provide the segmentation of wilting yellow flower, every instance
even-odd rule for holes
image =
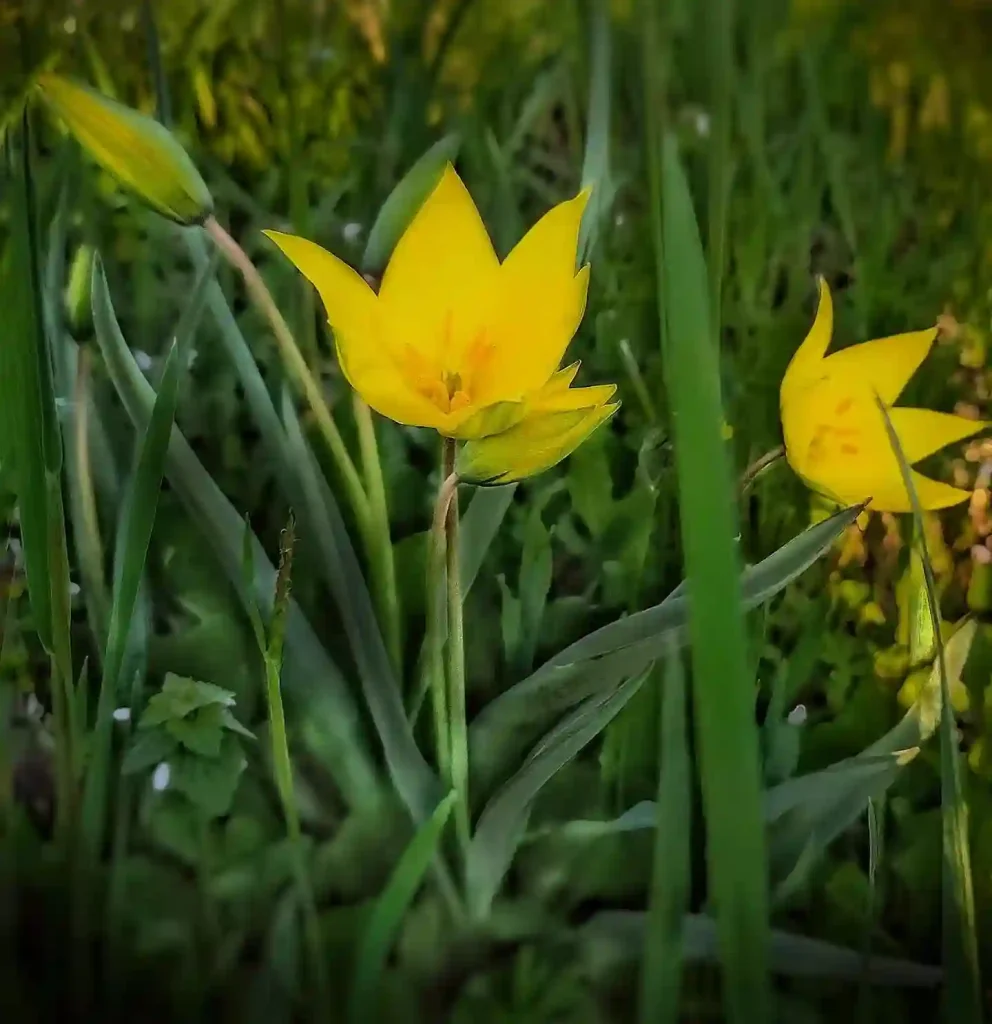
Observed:
[[[812,489],[845,506],[870,499],[875,511],[906,512],[913,510],[897,456],[890,443],[879,399],[886,407],[906,459],[911,465],[940,449],[987,428],[986,423],[924,409],[891,407],[934,343],[936,328],[869,341],[826,356],[832,333],[832,303],[828,287],[821,278],[819,304],[813,327],[791,361],[781,384],[780,407],[788,462]],[[922,508],[930,511],[967,501],[971,493],[913,472],[911,477]]]
[[[377,293],[349,266],[311,241],[275,231],[265,232],[319,291],[333,331],[340,365],[351,385],[374,410],[399,423],[434,428],[444,436],[466,441],[457,462],[459,476],[481,483],[506,483],[539,472],[562,460],[617,409],[614,385],[571,388],[579,364],[557,369],[584,313],[589,267],[575,271],[579,227],[588,196],[586,192],[550,210],[500,264],[475,205],[450,164],[397,243]]]

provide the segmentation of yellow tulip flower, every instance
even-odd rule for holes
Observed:
[[[445,437],[467,441],[456,463],[460,477],[479,483],[506,483],[539,472],[559,462],[615,412],[614,385],[571,388],[579,364],[557,370],[584,313],[589,266],[575,270],[579,228],[588,196],[586,191],[545,213],[501,264],[469,193],[450,163],[398,242],[376,293],[356,271],[312,241],[273,231],[264,232],[318,290],[332,328],[340,364],[353,389],[377,412],[401,424],[434,428]]]
[[[952,443],[986,429],[986,423],[919,408],[892,407],[929,351],[936,337],[936,328],[872,340],[826,356],[831,339],[833,315],[830,292],[824,280],[819,280],[820,299],[813,327],[791,361],[781,384],[780,405],[787,459],[795,471],[814,490],[839,503],[849,505],[870,499],[875,511],[906,512],[913,510],[896,455],[890,443],[878,399],[884,404],[907,461],[912,464]],[[968,500],[970,492],[929,478],[913,470],[912,480],[923,510],[946,508]]]

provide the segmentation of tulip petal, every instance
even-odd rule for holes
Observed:
[[[376,295],[362,277],[345,263],[318,245],[301,237],[274,231],[264,231],[264,235],[271,239],[317,289],[332,327],[339,363],[350,384],[372,408],[381,414],[398,422],[410,425],[438,427],[445,417],[436,406],[413,388],[408,380],[399,370],[390,347],[390,339],[384,331]]]
[[[989,423],[920,408],[891,408],[888,414],[897,434],[906,459],[910,463],[914,463],[949,445],[988,429]]]
[[[859,379],[868,384],[887,406],[893,404],[927,355],[936,337],[936,327],[927,330],[897,335],[865,342],[834,353],[825,360],[824,369],[831,375]]]
[[[616,393],[616,384],[599,385],[577,388],[559,389],[550,382],[545,388],[535,394],[529,401],[532,412],[557,412],[590,408],[603,405]]]
[[[833,307],[831,293],[825,280],[822,276],[818,278],[819,300],[814,321],[806,337],[794,355],[783,378],[780,391],[781,402],[784,407],[793,397],[821,374],[823,361],[831,340],[833,321]]]
[[[500,484],[514,482],[551,468],[572,452],[597,428],[614,414],[620,403],[612,403],[593,408],[533,414],[503,433],[468,443],[460,450],[456,463],[456,472],[466,481],[481,484]]]
[[[418,355],[441,370],[458,370],[460,353],[472,345],[487,325],[488,315],[495,299],[499,262],[475,204],[452,166],[448,164],[435,188],[402,235],[387,265],[379,294],[394,335],[403,339]]]
[[[957,505],[970,499],[972,493],[932,479],[916,471],[912,471],[913,484],[922,511],[933,511]],[[900,474],[898,481],[890,476],[884,481],[880,480],[873,490],[871,508],[877,511],[885,511],[895,513],[908,513],[913,511],[911,500]]]
[[[493,330],[495,349],[485,377],[483,401],[518,398],[541,387],[552,376],[581,321],[585,309],[589,272],[588,265],[575,272],[579,230],[590,192],[584,189],[578,196],[553,208],[539,220],[509,254],[500,269],[500,302],[494,313]]]

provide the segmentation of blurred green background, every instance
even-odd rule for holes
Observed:
[[[619,0],[169,0],[161,3],[5,2],[0,7],[0,99],[10,131],[29,75],[51,65],[146,113],[162,113],[209,183],[220,218],[263,273],[352,448],[358,448],[348,391],[312,293],[259,233],[266,227],[297,230],[358,266],[383,201],[425,150],[445,138],[503,256],[542,212],[596,177],[589,308],[569,355],[582,360],[584,381],[618,381],[623,410],[562,466],[517,488],[466,602],[469,718],[564,647],[618,616],[656,604],[683,580],[677,483],[661,357],[644,122],[659,116],[678,137],[704,235],[717,211],[707,170],[715,144],[713,3],[675,0],[662,5],[665,110],[646,109],[642,71],[643,1]],[[723,396],[736,477],[781,443],[777,386],[813,315],[816,273],[830,281],[837,307],[835,345],[940,324],[939,342],[904,400],[943,411],[970,406],[988,418],[992,316],[992,5],[985,0],[751,0],[737,4],[732,49],[721,346]],[[214,557],[218,543],[172,486],[163,489],[141,592],[140,672],[151,694],[170,672],[233,692],[239,720],[253,731],[223,813],[204,822],[181,797],[142,781],[109,815],[130,838],[87,883],[116,909],[94,929],[116,937],[81,973],[117,978],[117,989],[88,997],[94,1018],[305,1020],[311,1003],[292,860],[268,765],[263,677],[249,621]],[[454,943],[436,893],[413,902],[382,978],[374,1020],[621,1021],[637,1019],[631,937],[592,925],[606,912],[644,910],[652,870],[649,831],[594,828],[657,795],[659,686],[649,685],[540,793],[503,898],[483,932]],[[91,408],[87,454],[66,448],[75,669],[98,676],[111,562],[135,436],[94,342],[87,284],[91,251],[99,250],[120,325],[141,370],[155,379],[194,278],[176,229],[143,209],[39,119],[35,176],[42,224],[58,223],[64,267],[55,270],[81,400]],[[747,621],[766,786],[826,767],[869,748],[911,706],[930,670],[913,653],[907,521],[874,515],[849,528],[822,561]],[[53,808],[47,665],[27,598],[12,484],[0,470],[0,799],[5,870],[18,880],[7,907],[1,990],[15,1019],[58,1020],[69,984],[70,876],[47,844]],[[855,950],[931,965],[941,961],[941,768],[933,742],[812,863],[774,906],[774,927]],[[952,692],[965,763],[977,929],[985,970],[992,964],[992,637],[984,623],[992,609],[992,443],[979,441],[934,459],[934,474],[977,491],[972,504],[927,519],[927,536],[946,623],[974,613],[981,623],[970,662]],[[287,708],[308,864],[333,979],[349,977],[362,925],[412,833],[406,813],[392,796],[355,810],[336,785],[334,708],[319,685]],[[198,459],[274,560],[292,502],[214,316],[203,317],[175,419]],[[438,483],[435,435],[382,422],[378,429],[404,622],[405,702],[411,704],[424,621],[425,536]],[[859,971],[804,970],[821,952],[791,946],[774,955],[782,1021],[935,1020],[933,986],[866,989]],[[782,460],[762,472],[739,501],[741,556],[754,565],[825,514]],[[310,540],[302,538],[292,591],[353,692],[355,656]],[[283,373],[266,324],[227,265],[217,275],[270,394],[280,402]],[[700,937],[686,975],[680,1020],[722,1020],[712,938]],[[703,911],[705,854],[694,789],[690,910]],[[556,717],[539,708],[508,745],[520,759]],[[507,776],[483,764],[480,792],[489,796]]]

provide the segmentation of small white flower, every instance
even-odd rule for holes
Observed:
[[[361,224],[357,222],[349,222],[342,228],[342,233],[344,240],[350,243],[356,241],[361,234],[363,229]]]
[[[134,359],[139,368],[144,372],[150,371],[154,364],[152,357],[146,352],[142,350],[133,350]]]
[[[801,703],[792,708],[787,717],[788,724],[795,726],[801,726],[806,722],[807,716],[807,710],[805,705]]]
[[[69,594],[70,598],[75,598],[80,594],[81,590],[80,586],[77,582],[70,581],[69,586]]]
[[[131,709],[128,707],[118,707],[113,712],[113,719],[118,722],[128,722],[131,718]]]
[[[157,792],[162,792],[168,787],[171,777],[171,770],[170,765],[166,762],[162,762],[155,768],[151,781],[153,789]]]
[[[27,697],[25,709],[27,717],[34,719],[42,717],[43,709],[35,694],[31,693]]]
[[[694,126],[697,133],[700,137],[705,138],[709,136],[711,127],[711,122],[709,114],[706,111],[700,110],[695,113],[694,120]]]
[[[70,35],[75,33],[77,28],[77,19],[73,16],[68,16],[63,23],[63,30]]]

